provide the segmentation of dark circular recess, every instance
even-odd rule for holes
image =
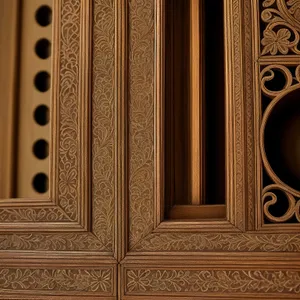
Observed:
[[[33,152],[35,156],[39,159],[44,159],[48,157],[49,153],[49,145],[47,141],[43,139],[40,139],[35,142],[33,146]]]
[[[45,105],[39,105],[35,110],[34,114],[34,118],[37,123],[38,124],[42,126],[47,125],[49,122],[49,108]]]
[[[50,88],[50,77],[49,73],[45,71],[40,71],[42,72],[37,73],[35,77],[34,82],[36,89],[41,92],[45,92],[49,90]]]
[[[40,6],[36,12],[35,18],[36,20],[39,25],[44,27],[50,25],[52,21],[52,10],[49,6],[45,5],[41,6]]]
[[[48,184],[48,178],[46,174],[42,173],[37,173],[33,179],[32,184],[35,191],[39,193],[43,193],[47,192],[49,187]]]
[[[50,57],[51,55],[51,44],[49,40],[44,38],[38,40],[35,46],[35,52],[39,58],[44,59],[46,59]]]
[[[300,90],[294,90],[288,94],[276,104],[267,121],[265,129],[265,137],[264,141],[267,158],[271,167],[280,180],[292,188],[299,191],[300,189]]]

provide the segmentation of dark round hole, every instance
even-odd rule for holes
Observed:
[[[296,190],[300,190],[300,107],[299,103],[300,95],[299,90],[295,90],[286,95],[282,100],[277,103],[268,119],[265,129],[265,148],[267,157],[271,167],[277,176],[285,183]]]
[[[39,139],[41,140],[36,141],[33,147],[33,152],[36,157],[40,159],[45,159],[49,154],[49,147],[48,142],[42,139]]]
[[[36,13],[36,17],[35,15],[36,20],[39,25],[44,27],[49,25],[51,23],[52,19],[52,11],[50,7],[45,5],[44,5],[40,7],[39,8]]]
[[[34,118],[37,123],[42,126],[48,124],[49,120],[49,110],[47,106],[45,105],[39,105],[36,109],[34,113]]]
[[[41,71],[35,76],[34,83],[36,88],[41,92],[45,92],[49,90],[50,86],[50,77],[49,73],[45,71]]]
[[[42,59],[46,59],[50,57],[51,53],[51,44],[49,40],[44,38],[37,41],[37,42],[35,46],[35,51],[38,57]]]
[[[42,173],[37,173],[34,178],[32,183],[34,188],[36,192],[40,193],[44,193],[48,191],[48,178],[46,174]]]

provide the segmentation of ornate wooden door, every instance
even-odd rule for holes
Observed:
[[[52,81],[50,199],[0,199],[0,299],[281,299],[300,299],[299,170],[298,137],[300,110],[300,0],[253,0],[185,1],[191,5],[183,8],[179,0],[54,0],[53,77]]]

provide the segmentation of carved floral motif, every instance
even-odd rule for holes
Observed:
[[[58,292],[68,291],[69,292],[91,292],[108,294],[112,294],[112,280],[113,272],[111,268],[103,269],[33,269],[11,268],[0,268],[0,290],[13,290],[13,292],[30,290],[33,291],[45,291],[49,292],[53,291]]]
[[[128,111],[129,117],[129,177],[130,233],[130,244],[133,245],[148,234],[153,230],[153,205],[154,183],[154,57],[154,1],[144,0],[129,0],[129,26],[131,29],[129,32],[129,103]]]
[[[93,184],[92,188],[93,206],[93,223],[94,233],[102,242],[107,248],[112,250],[113,244],[114,222],[115,178],[116,169],[115,168],[116,155],[115,151],[116,139],[115,117],[116,113],[115,84],[115,0],[95,0],[93,22],[94,20],[93,55],[93,82],[92,103],[93,107],[92,116],[92,164]]]
[[[222,293],[249,293],[253,294],[262,293],[300,293],[300,272],[296,271],[250,270],[188,270],[176,269],[168,270],[146,269],[133,269],[126,272],[126,290],[127,294],[148,294],[152,293],[157,294],[165,293],[178,295],[181,293],[211,293],[215,292]]]
[[[136,252],[153,252],[157,251],[168,252],[181,252],[185,251],[190,252],[197,252],[201,251],[214,252],[222,251],[229,252],[259,252],[263,251],[268,252],[300,252],[300,234],[295,234],[291,235],[287,234],[262,234],[256,233],[252,234],[248,233],[186,233],[154,233],[148,236],[138,244],[132,250]]]
[[[263,46],[261,54],[264,55],[270,54],[272,55],[281,54],[285,55],[289,53],[300,54],[300,51],[298,47],[299,43],[300,21],[300,0],[265,0],[262,5],[264,9],[261,14],[262,21],[266,24],[266,26],[263,32],[263,37],[261,41],[262,46]]]

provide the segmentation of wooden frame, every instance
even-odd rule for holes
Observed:
[[[286,10],[288,3],[283,0],[265,1],[262,8],[260,0],[224,0],[226,75],[226,150],[227,205],[226,220],[180,221],[165,221],[163,217],[163,160],[162,109],[163,81],[161,24],[164,13],[162,0],[54,0],[54,52],[52,116],[51,194],[48,200],[10,199],[0,200],[0,299],[172,299],[176,298],[188,299],[298,299],[300,279],[300,243],[299,224],[264,224],[265,204],[262,180],[263,159],[260,134],[263,123],[260,100],[264,88],[261,80],[266,66],[295,66],[299,65],[299,54],[294,46],[299,44],[299,23],[292,10]],[[263,10],[271,6],[277,9],[282,18],[278,25],[293,30],[295,39],[289,46],[275,49],[271,39],[260,36],[261,16],[271,16]],[[279,92],[281,98],[292,89],[298,89],[297,83]],[[297,72],[292,83],[300,79]]]
[[[54,0],[53,77],[52,87],[53,92],[51,110],[52,134],[50,180],[50,199],[8,199],[0,200],[0,247],[1,299],[9,299],[15,297],[33,299],[37,294],[40,300],[45,298],[60,299],[65,296],[74,299],[84,299],[93,295],[93,299],[114,299],[116,295],[116,277],[117,263],[116,259],[114,217],[114,201],[117,190],[116,166],[117,164],[115,127],[117,102],[114,94],[116,89],[115,74],[115,30],[117,6],[111,1],[69,0]],[[101,20],[105,9],[105,21]]]
[[[128,230],[123,233],[124,258],[121,263],[120,286],[120,299],[172,299],[176,296],[185,299],[275,299],[299,299],[299,243],[298,224],[271,224],[260,228],[262,200],[260,154],[258,140],[261,121],[258,106],[261,90],[258,73],[259,65],[279,61],[299,64],[299,56],[293,55],[281,58],[266,55],[261,47],[260,26],[260,1],[224,0],[226,73],[226,154],[227,216],[226,221],[164,221],[162,216],[163,204],[163,187],[162,146],[164,142],[161,134],[162,122],[163,85],[162,50],[164,43],[161,32],[162,19],[164,15],[163,1],[157,0],[131,1],[128,10],[128,22],[130,30],[128,36],[128,121],[128,180],[123,183],[128,185],[128,213],[123,214],[120,224],[126,224]],[[295,17],[288,16],[295,8],[289,12],[285,8],[282,18],[286,18],[286,28],[291,28],[295,22]],[[265,1],[264,8],[275,4],[280,10],[288,5],[283,0]],[[298,37],[297,29],[292,29],[294,34]],[[284,230],[285,234],[281,234],[277,229]],[[143,141],[142,148],[139,143],[141,137]],[[137,8],[143,4],[143,11]],[[289,47],[296,46],[298,40]],[[265,14],[266,20],[271,14]]]

